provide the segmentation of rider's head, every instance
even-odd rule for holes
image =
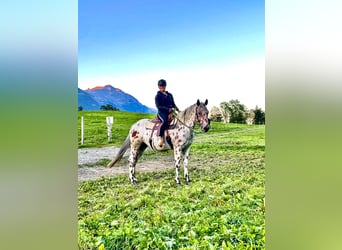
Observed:
[[[164,79],[160,79],[158,82],[158,87],[165,87],[167,85],[165,80]]]

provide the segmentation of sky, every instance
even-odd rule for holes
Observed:
[[[237,99],[248,108],[252,109],[257,106],[265,111],[265,10],[264,1],[256,0],[243,0],[239,1],[225,0],[212,1],[178,0],[171,1],[153,0],[142,1],[138,0],[95,1],[81,0],[78,5],[78,87],[84,90],[97,86],[111,85],[137,98],[139,102],[155,109],[155,96],[158,90],[157,83],[159,79],[165,79],[167,83],[167,90],[173,94],[177,106],[182,110],[195,103],[198,98],[201,102],[208,98],[208,108],[219,106],[221,102],[226,102]]]

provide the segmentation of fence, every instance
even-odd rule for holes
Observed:
[[[112,128],[114,121],[114,120],[113,116],[106,117],[106,122],[107,138],[109,142],[112,140]],[[88,134],[89,137],[96,136],[97,138],[101,140],[100,138],[103,138],[103,136],[105,128],[100,125],[97,129],[94,130],[92,127],[93,136]],[[85,144],[84,143],[84,141],[85,127],[84,116],[81,116],[81,145]],[[92,121],[92,126],[96,123],[97,123],[96,119],[95,121],[96,122]],[[97,136],[95,135],[100,135],[102,136]]]
[[[80,147],[114,145],[120,146],[125,140],[129,131],[131,125],[134,124],[137,120],[145,118],[153,119],[155,115],[153,114],[145,115],[147,114],[133,113],[115,111],[115,127],[114,122],[113,112],[98,111],[98,112],[84,112],[79,113],[78,120],[78,146]],[[227,123],[231,127],[238,127],[242,126],[255,127],[265,124],[254,124],[250,125],[238,123]],[[211,129],[215,129],[214,125]],[[198,124],[195,128],[198,129]]]

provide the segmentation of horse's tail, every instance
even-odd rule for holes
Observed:
[[[130,146],[130,139],[129,135],[128,135],[124,143],[121,147],[118,153],[115,157],[115,158],[106,166],[110,168],[114,166],[117,162],[121,160],[123,156]]]

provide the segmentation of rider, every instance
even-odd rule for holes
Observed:
[[[175,104],[172,94],[165,90],[167,85],[165,80],[161,78],[158,82],[158,86],[159,90],[157,93],[155,97],[155,103],[158,110],[158,116],[162,123],[160,128],[160,132],[159,136],[160,138],[159,143],[159,147],[162,147],[164,142],[164,132],[168,127],[168,117],[169,115],[172,111],[172,109],[179,111],[178,107]]]

